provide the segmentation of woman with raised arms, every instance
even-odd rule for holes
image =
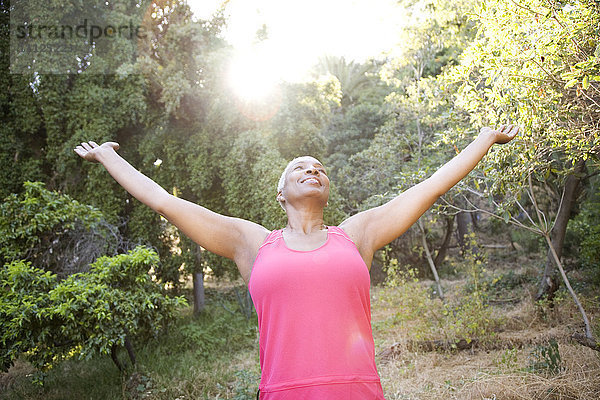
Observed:
[[[324,226],[323,212],[328,200],[330,183],[325,167],[315,158],[306,155],[292,160],[283,172],[277,188],[276,199],[287,214],[287,225],[282,229],[271,231],[254,222],[218,214],[198,205],[172,195],[138,171],[117,154],[118,144],[113,141],[98,145],[94,142],[83,143],[75,149],[76,154],[89,161],[101,163],[118,183],[137,199],[162,215],[203,248],[234,261],[249,289],[258,315],[261,375],[259,398],[263,400],[297,400],[301,399],[348,400],[384,399],[375,363],[374,343],[371,328],[369,271],[374,252],[401,235],[440,197],[467,175],[495,143],[504,144],[513,139],[520,128],[508,124],[497,129],[483,128],[477,138],[460,153],[425,180],[407,190],[385,204],[353,215],[336,226]]]

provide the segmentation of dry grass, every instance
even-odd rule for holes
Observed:
[[[530,348],[526,347],[518,351],[516,365],[508,369],[500,364],[504,351],[474,351],[442,354],[438,353],[417,353],[405,354],[380,364],[379,369],[387,400],[402,399],[530,399],[600,399],[600,364],[593,350],[574,345],[560,344],[559,347],[563,361],[564,371],[554,375],[537,374],[525,371],[527,365]]]
[[[382,321],[389,321],[394,312],[393,299],[402,289],[373,288],[373,311],[374,333],[378,354],[396,343],[393,355],[386,358],[378,357],[378,367],[387,400],[430,399],[591,399],[600,400],[600,360],[599,353],[570,341],[570,335],[581,328],[580,317],[570,299],[561,300],[550,314],[541,314],[531,298],[535,288],[524,288],[522,300],[516,304],[507,304],[493,307],[492,314],[498,323],[494,339],[483,346],[464,351],[450,352],[430,352],[416,351],[406,345],[414,334],[409,328],[400,329]],[[532,355],[537,346],[546,345],[551,338],[557,341],[561,359],[562,370],[556,374],[531,369]],[[461,282],[444,282],[444,288],[449,288],[450,296],[455,296]],[[588,311],[593,318],[596,310],[591,306]]]

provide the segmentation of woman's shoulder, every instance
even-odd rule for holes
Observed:
[[[350,236],[342,227],[338,226],[328,226],[328,233],[329,233],[340,236],[354,244],[355,243]]]

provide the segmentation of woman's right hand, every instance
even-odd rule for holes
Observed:
[[[115,142],[106,142],[99,146],[95,141],[90,141],[81,143],[81,145],[77,146],[74,150],[78,155],[88,161],[93,162],[100,162],[100,154],[104,151],[110,149],[114,151],[118,150],[119,144]]]

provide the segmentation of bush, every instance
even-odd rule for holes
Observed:
[[[510,233],[511,242],[515,244],[520,246],[526,254],[531,255],[535,255],[547,249],[545,242],[542,236],[523,229],[511,228]]]
[[[467,282],[463,295],[452,301],[443,302],[433,296],[431,289],[420,283],[416,276],[416,270],[405,267],[401,268],[395,259],[388,259],[385,267],[388,277],[386,285],[392,288],[397,288],[393,302],[390,298],[389,303],[394,303],[397,308],[392,324],[406,330],[409,336],[418,340],[422,339],[429,340],[443,339],[452,344],[464,338],[468,343],[473,339],[489,338],[492,333],[492,326],[494,322],[491,317],[491,311],[487,302],[487,285],[482,278],[484,262],[481,257],[476,257],[470,253],[465,255],[465,261],[459,266],[467,275]],[[382,299],[386,301],[385,294]]]
[[[29,262],[15,261],[6,265],[0,270],[0,323],[4,329],[0,335],[2,368],[6,371],[21,354],[36,367],[42,370],[50,368],[61,360],[70,357],[77,356],[81,359],[88,359],[97,354],[109,354],[118,347],[125,345],[127,338],[144,340],[157,334],[174,319],[177,306],[185,303],[184,298],[169,298],[147,272],[159,262],[156,253],[144,247],[139,247],[127,253],[111,257],[102,257],[92,264],[89,272],[73,274],[60,282],[54,274],[33,267]]]

